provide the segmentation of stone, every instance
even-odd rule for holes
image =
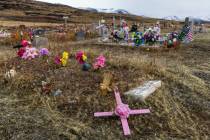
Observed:
[[[55,91],[53,95],[54,96],[58,96],[62,94],[62,91],[59,89]]]
[[[124,93],[126,95],[134,97],[136,99],[138,99],[142,101],[145,101],[146,98],[153,93],[159,88],[161,87],[161,81],[157,80],[159,81],[149,81],[144,84],[143,85],[129,91]]]
[[[48,39],[49,38],[43,37],[34,37],[32,44],[35,48],[36,47],[48,46],[48,42],[49,44]]]

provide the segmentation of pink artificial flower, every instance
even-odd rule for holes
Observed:
[[[119,105],[116,107],[115,113],[116,115],[121,117],[124,118],[128,118],[130,113],[130,110],[128,105],[127,104],[123,104],[123,103]]]
[[[96,57],[96,61],[93,65],[94,69],[104,68],[103,67],[105,66],[105,62],[106,60],[104,56],[102,55],[100,55],[97,59]]]
[[[61,57],[60,56],[56,56],[54,60],[55,64],[59,65],[60,63],[61,65]]]
[[[29,48],[27,47],[22,57],[21,58],[28,60],[34,59],[37,55],[38,57],[38,53],[37,49],[32,47],[33,48]]]
[[[21,41],[21,45],[24,47],[27,47],[29,45],[28,41],[24,39],[24,40]]]

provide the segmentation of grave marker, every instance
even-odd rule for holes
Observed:
[[[85,32],[81,30],[77,32],[76,35],[76,40],[78,41],[85,40]]]
[[[33,36],[44,36],[46,31],[42,29],[37,29],[33,31]]]
[[[64,21],[64,26],[66,29],[67,25],[67,22],[69,18],[68,16],[65,16],[63,17]]]
[[[143,86],[140,86],[134,89],[124,93],[126,95],[128,95],[134,97],[136,99],[141,99],[139,100],[144,101],[147,97],[153,93],[160,87],[161,87],[161,81],[150,81],[146,82]]]
[[[131,110],[127,104],[123,104],[121,100],[120,94],[117,88],[114,90],[116,102],[117,106],[116,105],[115,111],[109,112],[98,112],[94,113],[94,116],[97,117],[103,117],[116,116],[120,117],[124,133],[124,135],[131,135],[130,130],[127,119],[129,118],[129,115],[137,115],[150,113],[150,110],[149,109],[145,109]]]
[[[49,42],[48,43],[48,38],[44,37],[34,37],[32,43],[33,46],[36,47],[47,46]]]

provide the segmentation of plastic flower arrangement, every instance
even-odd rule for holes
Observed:
[[[62,55],[62,57],[60,61],[61,61],[62,66],[66,66],[69,58],[69,53],[65,51],[64,51]]]
[[[49,56],[49,50],[46,48],[41,48],[39,52],[40,56]]]
[[[26,60],[30,60],[36,58],[39,54],[38,55],[38,50],[36,48],[32,47],[27,47],[25,50],[25,51],[22,56],[21,58],[25,59]]]
[[[105,67],[105,62],[106,60],[104,56],[102,55],[100,55],[100,56],[96,58],[96,62],[93,64],[93,68],[96,69],[102,68]]]
[[[157,32],[153,31],[151,28],[147,30],[144,34],[144,39],[146,44],[153,45],[158,41],[159,37],[159,35],[155,33]]]
[[[167,36],[164,44],[169,48],[176,47],[180,44],[179,41],[178,36],[179,36],[177,32],[171,32],[173,33],[169,33]]]
[[[80,51],[76,53],[76,59],[79,63],[80,64],[82,65],[82,70],[84,71],[88,71],[91,67],[91,65],[87,63],[87,57],[84,52]]]
[[[80,64],[84,64],[87,60],[87,56],[83,53],[85,52],[80,51],[76,53],[76,59]]]
[[[132,35],[132,39],[134,42],[136,47],[137,45],[137,47],[140,46],[144,45],[144,42],[143,33],[139,32],[133,32]]]

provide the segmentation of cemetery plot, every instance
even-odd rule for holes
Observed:
[[[24,100],[24,102],[17,103],[17,107],[22,106],[29,108],[35,108],[40,113],[34,112],[33,119],[38,121],[40,116],[52,123],[48,124],[39,122],[47,127],[51,125],[53,135],[56,136],[63,133],[67,128],[75,133],[68,132],[63,135],[71,137],[75,136],[76,138],[83,137],[89,139],[95,137],[102,137],[102,130],[104,133],[103,137],[108,138],[108,136],[112,138],[124,138],[122,129],[120,126],[120,120],[113,118],[94,118],[94,113],[100,111],[114,111],[116,104],[114,94],[111,90],[106,94],[101,94],[101,85],[104,79],[104,73],[113,73],[112,80],[110,87],[118,86],[121,93],[122,102],[129,104],[130,109],[141,108],[149,108],[151,113],[147,115],[137,116],[130,116],[128,122],[132,138],[147,137],[152,138],[156,137],[157,130],[152,128],[159,128],[158,133],[167,135],[165,137],[183,137],[187,138],[189,134],[196,137],[198,133],[207,134],[209,129],[204,122],[208,120],[208,97],[206,93],[208,93],[207,85],[201,80],[195,77],[188,72],[189,68],[182,68],[181,65],[189,66],[195,68],[196,64],[192,64],[187,61],[196,54],[199,58],[203,57],[203,61],[208,62],[208,53],[203,53],[202,49],[208,51],[208,45],[204,45],[199,51],[199,47],[193,46],[189,48],[181,48],[178,50],[169,50],[151,51],[136,49],[131,49],[127,47],[117,47],[107,46],[107,47],[88,44],[64,44],[60,47],[50,46],[50,53],[49,57],[42,56],[31,60],[23,60],[16,58],[6,59],[6,63],[1,63],[0,67],[3,68],[1,72],[3,74],[10,71],[14,67],[17,73],[13,79],[1,80],[1,86],[3,95],[7,96],[10,92],[18,96],[16,100]],[[143,103],[123,94],[128,91],[144,85],[147,80],[161,79],[163,83],[162,87],[152,94]],[[105,67],[95,71],[92,67],[89,71],[83,71],[83,65],[79,63],[75,56],[78,51],[82,51],[81,60],[87,62],[91,65],[97,62],[96,59],[101,53],[106,58]],[[65,66],[59,61],[58,65],[54,63],[54,56],[58,55],[62,58],[66,58],[64,51],[68,52],[69,58]],[[34,127],[30,128],[34,131],[44,131],[33,124]],[[204,125],[202,131],[193,125],[196,123],[200,126]],[[44,129],[46,137],[50,135],[48,130]],[[198,123],[195,119],[189,119],[193,116],[200,120]],[[11,116],[6,119],[13,119],[15,116]],[[167,63],[159,63],[167,59]],[[165,133],[169,131],[175,131],[174,133]],[[20,120],[25,124],[27,120]],[[204,113],[200,108],[205,108]],[[41,108],[45,110],[45,112],[41,112]],[[46,52],[42,50],[43,56]],[[191,84],[192,79],[194,81],[192,86]],[[18,111],[16,117],[20,115]],[[14,101],[10,100],[7,104]],[[192,130],[187,129],[191,126]]]
[[[190,35],[193,32],[187,24],[180,31],[180,33],[172,32],[166,35],[165,48],[161,48],[151,39],[155,36],[154,29],[159,33],[159,28],[149,29],[145,32],[146,36],[143,42],[142,38],[143,34],[137,32],[133,34],[134,40],[130,42],[128,36],[119,34],[115,39],[116,42],[107,38],[110,34],[106,29],[101,31],[100,44],[96,35],[92,40],[86,40],[92,32],[81,28],[71,31],[51,29],[44,33],[34,33],[30,41],[31,34],[25,26],[21,26],[19,30],[16,31],[14,36],[16,45],[6,54],[4,49],[0,48],[2,52],[0,56],[6,55],[3,61],[0,61],[0,81],[2,110],[0,117],[7,121],[0,122],[3,125],[6,132],[10,130],[13,133],[18,133],[22,139],[28,138],[32,138],[40,132],[41,137],[69,138],[82,139],[118,139],[124,139],[124,135],[126,136],[130,135],[132,139],[137,139],[146,138],[151,139],[160,138],[189,138],[189,134],[193,138],[199,138],[208,137],[208,133],[210,129],[208,124],[209,118],[209,82],[208,74],[209,50],[208,39],[201,42],[198,38],[183,48],[183,43],[177,43],[177,40],[183,40],[184,44],[191,40]],[[29,133],[17,132],[20,126],[27,127],[23,129]],[[73,35],[76,42],[71,42],[67,35]],[[122,20],[123,29],[127,30],[126,22]],[[101,20],[99,24],[105,24],[105,20]],[[179,45],[182,47],[175,49],[170,49]],[[111,116],[107,118],[95,118],[95,117]],[[149,45],[142,45],[145,40]],[[131,43],[134,43],[134,47],[130,49]],[[135,47],[141,47],[147,49],[138,49]],[[48,37],[51,31],[52,38]],[[40,123],[31,123],[32,120]],[[138,108],[144,110],[131,110]],[[122,131],[120,127],[120,121],[122,124]],[[134,32],[137,27],[133,27]],[[6,114],[16,114],[9,116]],[[12,123],[19,124],[14,126]],[[199,70],[199,73],[194,72]],[[200,74],[207,74],[204,76]],[[120,120],[116,119],[118,116]],[[7,135],[7,133],[1,135]]]

